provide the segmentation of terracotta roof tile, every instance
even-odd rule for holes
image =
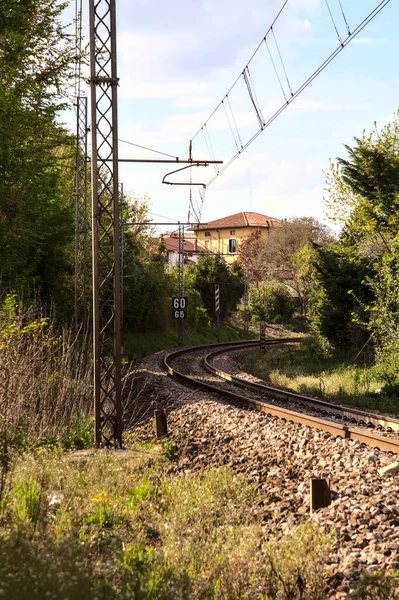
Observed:
[[[179,250],[179,239],[175,237],[164,237],[163,242],[165,246],[167,251],[178,252]],[[198,241],[197,243],[184,239],[184,246],[185,252],[201,252],[206,250]]]
[[[202,223],[192,228],[194,230],[201,229],[219,229],[228,228],[251,227],[269,227],[281,225],[284,221],[255,212],[241,212],[233,215],[222,218],[206,223]]]

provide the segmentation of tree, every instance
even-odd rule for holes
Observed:
[[[215,284],[219,284],[220,294],[220,317],[222,320],[229,316],[236,308],[244,292],[244,282],[242,270],[236,262],[229,268],[223,258],[218,255],[206,254],[199,257],[198,263],[194,268],[194,285],[200,294],[204,305],[210,317],[213,318],[215,314]]]
[[[75,48],[60,22],[60,15],[66,4],[57,4],[57,0],[9,0],[0,4],[0,125],[2,132],[0,140],[0,263],[0,278],[3,289],[11,289],[41,292],[44,297],[57,296],[72,270],[71,265],[74,229],[73,184],[73,139],[57,121],[57,116],[64,105],[73,67]]]
[[[368,255],[378,250],[378,255],[388,249],[389,241],[397,234],[399,222],[399,112],[391,123],[379,130],[376,124],[370,134],[363,133],[362,138],[355,138],[355,146],[344,145],[348,154],[348,158],[340,158],[330,162],[330,169],[327,175],[327,193],[326,204],[329,211],[329,217],[341,225],[343,229],[342,238],[346,244],[356,248],[358,252]]]
[[[304,260],[308,260],[310,251],[303,250],[311,240],[323,245],[331,242],[331,237],[326,226],[322,224],[312,217],[295,217],[283,223],[281,227],[276,227],[268,231],[267,236],[254,235],[243,243],[240,252],[240,264],[251,280],[258,286],[261,281],[276,280],[285,286],[298,300],[301,313],[306,315],[306,282],[305,273],[309,269]]]
[[[373,294],[365,283],[365,279],[370,273],[368,262],[361,258],[355,259],[350,250],[341,244],[337,243],[328,247],[314,245],[315,251],[313,262],[314,270],[313,279],[309,294],[310,303],[309,316],[313,329],[335,349],[360,348],[367,340],[369,336],[364,324],[367,319],[368,307],[373,298]]]
[[[346,261],[340,263],[339,273],[336,266],[326,263],[324,269],[331,281],[336,278],[335,288],[344,300],[344,305],[336,306],[330,320],[335,320],[337,329],[342,328],[348,321],[349,306],[356,296],[358,309],[353,311],[352,326],[364,329],[360,339],[369,336],[377,352],[377,358],[386,369],[394,372],[393,363],[397,363],[399,348],[396,332],[399,326],[398,269],[398,249],[397,234],[399,223],[399,115],[397,112],[392,123],[379,130],[375,123],[372,132],[355,139],[353,147],[346,145],[347,157],[338,159],[330,164],[330,170],[327,176],[328,192],[327,206],[331,217],[343,226],[340,241],[340,254],[346,256]],[[350,269],[352,275],[349,279],[344,278]],[[370,321],[369,314],[375,315]],[[364,313],[359,316],[359,309]],[[396,367],[396,377],[399,372]]]
[[[148,198],[132,197],[125,197],[124,202],[123,219],[126,224],[124,228],[124,235],[123,302],[124,311],[123,323],[125,332],[154,330],[166,325],[170,311],[170,298],[171,281],[165,270],[167,259],[162,241],[158,246],[154,244],[154,228],[149,225],[135,225],[135,223],[142,223],[148,220]]]
[[[259,321],[272,322],[276,319],[286,320],[292,318],[295,308],[295,304],[294,300],[285,287],[276,281],[269,281],[267,282],[261,282],[259,286],[251,288],[249,292],[249,306],[251,314],[251,320],[257,322]]]

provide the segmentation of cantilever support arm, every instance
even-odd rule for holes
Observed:
[[[179,182],[165,181],[168,176],[194,166],[198,167],[202,166],[206,167],[210,164],[222,164],[224,161],[194,161],[189,163],[190,164],[176,170],[171,171],[164,175],[162,182],[163,184],[176,185],[188,185],[201,186],[206,189],[206,185],[204,183],[186,182]]]

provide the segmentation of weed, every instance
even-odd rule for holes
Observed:
[[[162,442],[162,452],[163,454],[168,460],[173,461],[177,459],[179,450],[177,445],[171,440],[166,440]]]
[[[399,578],[393,574],[375,573],[364,571],[361,572],[359,580],[350,593],[349,598],[356,600],[395,600],[398,598],[399,586]]]
[[[294,590],[298,598],[302,579],[306,599],[315,600],[316,573],[321,588],[325,582],[323,566],[326,561],[326,543],[317,530],[299,532],[285,541],[271,541],[265,545],[261,522],[253,510],[255,489],[229,468],[209,469],[201,474],[173,475],[157,444],[145,453],[135,453],[129,456],[100,451],[78,454],[45,448],[23,454],[10,467],[10,481],[17,482],[2,498],[7,519],[0,520],[0,588],[10,600],[37,600],[47,598],[61,600],[84,598],[140,600],[248,600],[264,598],[286,600],[284,589]],[[276,595],[271,594],[271,580],[275,583]]]
[[[101,528],[108,527],[112,527],[115,521],[115,517],[113,508],[114,506],[114,499],[106,491],[102,491],[97,496],[92,499],[93,505],[92,511],[85,519],[87,523],[96,525]]]
[[[262,549],[268,561],[267,576],[267,592],[271,598],[291,599],[321,600],[324,596],[326,577],[325,567],[331,547],[331,538],[320,533],[313,523],[305,523],[290,534],[285,536],[280,540],[267,545]]]
[[[84,414],[78,412],[73,415],[72,421],[62,434],[61,437],[61,444],[64,449],[80,449],[95,447],[94,430],[94,425],[92,417],[85,416]]]
[[[91,413],[92,405],[91,366],[87,346],[90,346],[87,333],[81,333],[77,335],[70,330],[57,331],[54,325],[42,315],[41,310],[33,307],[23,312],[14,298],[8,298],[0,309],[0,412],[9,440],[20,441],[22,448],[35,446],[39,438],[43,439],[41,445],[55,445],[55,438],[68,429],[73,430],[77,425],[75,414],[85,416]]]
[[[123,597],[138,600],[176,600],[189,598],[188,594],[190,590],[190,582],[189,577],[185,573],[171,567],[163,557],[157,553],[153,547],[147,547],[142,543],[132,544],[126,546],[121,557],[123,565],[124,593]]]
[[[28,481],[22,481],[18,483],[12,488],[11,495],[13,502],[13,512],[18,521],[24,524],[28,523],[34,526],[36,526],[40,516],[43,502],[42,493],[42,487],[34,480],[30,480]]]
[[[150,480],[148,476],[149,475],[145,475],[142,481],[138,484],[127,490],[128,496],[128,505],[131,510],[135,510],[139,506],[146,500],[151,496],[152,488]]]

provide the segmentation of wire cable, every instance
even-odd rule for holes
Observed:
[[[227,121],[231,132],[236,146],[238,152],[240,150],[232,127],[230,121],[229,117],[227,113],[226,107],[224,101],[225,100],[222,100],[222,104]]]
[[[280,60],[285,76],[289,90],[290,90],[291,96],[293,95],[292,87],[291,87],[287,73],[285,67],[282,57],[273,28],[271,29],[273,36],[273,37],[275,44]]]
[[[229,95],[226,95],[227,100],[232,117],[233,122],[236,130],[237,136],[239,140],[241,148],[243,147],[243,145],[239,131],[237,125],[233,110],[232,109],[230,102]]]
[[[219,171],[218,175],[215,175],[206,185],[207,189],[211,185],[220,174],[224,172],[257,137],[290,105],[292,101],[302,93],[310,84],[328,65],[350,42],[355,37],[379,14],[384,7],[388,5],[391,0],[382,0],[359,24],[325,60],[321,64],[293,94],[265,123],[263,129],[259,129],[244,145],[240,153],[237,152]],[[214,111],[212,115],[216,112]]]
[[[168,217],[167,217],[163,215],[159,215],[159,214],[148,211],[147,210],[147,214],[150,215],[154,216],[167,220],[172,221],[178,223],[179,221],[175,219]]]
[[[350,28],[343,9],[341,2],[341,0],[338,0],[340,7],[343,18],[345,22],[346,27],[349,35],[351,34]]]
[[[283,4],[275,18],[272,23],[266,35],[278,20],[284,9],[288,3],[289,0],[285,0]],[[251,62],[259,50],[259,49],[263,43],[263,38],[254,51],[248,62],[246,66],[248,66]],[[235,86],[240,80],[242,76],[242,71],[225,95],[229,95]],[[221,102],[219,103],[210,115],[206,121],[205,124],[209,122],[209,121],[219,108],[220,108]],[[202,126],[192,138],[192,142],[197,135],[198,136],[202,129]]]
[[[270,49],[267,42],[267,36],[265,36],[263,40],[265,44],[270,58],[276,75],[281,89],[283,95],[287,103],[288,100],[284,89],[281,82],[280,77],[274,62]]]
[[[211,160],[215,161],[216,160],[208,130],[207,129],[207,125],[206,122],[203,126],[202,131],[208,151],[211,157]],[[213,166],[217,175],[219,174],[219,171],[216,164],[213,165]]]
[[[263,129],[264,125],[264,119],[261,110],[252,81],[250,74],[249,67],[246,67],[243,73],[244,78],[248,91],[250,98],[255,110],[261,129]]]
[[[178,161],[178,157],[162,152],[152,149],[133,143],[129,141],[123,140],[119,138],[118,137],[118,141],[130,145],[149,151],[172,158],[174,158]]]
[[[331,20],[333,24],[335,30],[339,41],[342,46],[342,44],[343,42],[336,25],[331,11],[328,2],[328,0],[325,0],[325,3],[328,9],[329,15],[330,13]]]

